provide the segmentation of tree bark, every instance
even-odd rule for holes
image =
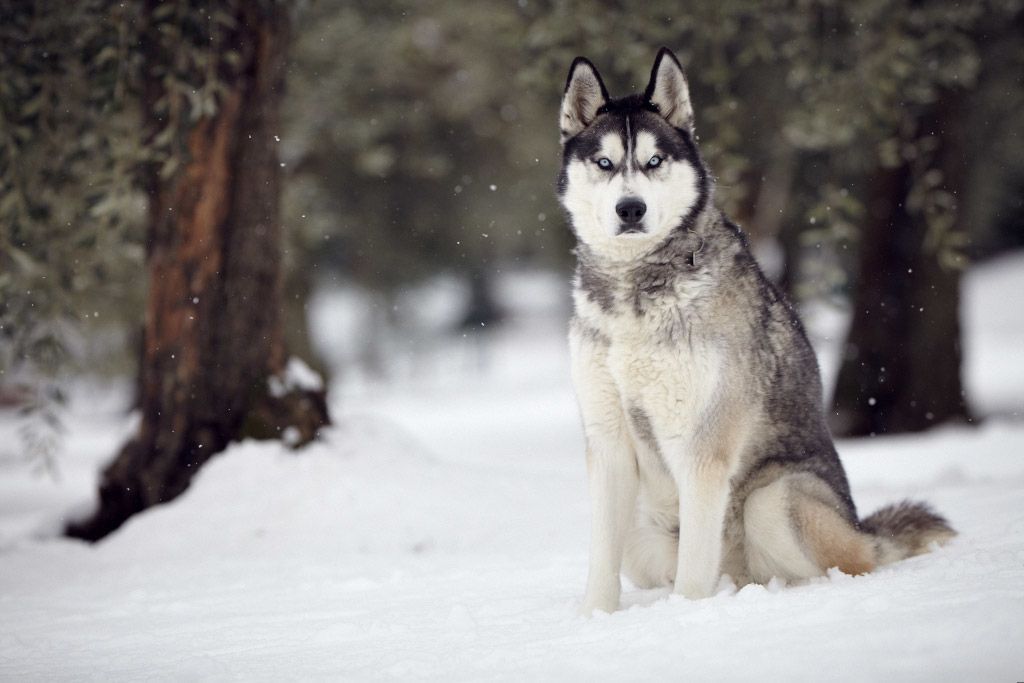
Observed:
[[[866,222],[861,237],[853,321],[844,352],[830,416],[831,427],[838,436],[854,436],[919,431],[946,421],[971,419],[960,375],[962,354],[959,315],[960,270],[944,265],[930,242],[924,216],[908,210],[907,204],[913,169],[906,162],[897,168],[877,170],[871,187]],[[933,138],[939,145],[934,164],[942,173],[944,187],[957,198],[965,185],[964,153],[959,101],[949,94],[917,122],[917,135]],[[952,229],[961,230],[959,214]]]
[[[171,500],[185,490],[198,467],[234,440],[247,436],[270,439],[286,433],[291,446],[309,442],[328,421],[324,390],[288,385],[283,376],[286,364],[282,322],[281,225],[279,217],[280,171],[274,139],[280,132],[278,108],[282,97],[288,26],[286,11],[243,6],[238,12],[238,48],[245,66],[228,82],[216,114],[199,120],[187,136],[188,161],[172,181],[161,180],[155,168],[149,171],[150,202],[147,265],[149,285],[145,320],[140,405],[142,419],[139,431],[105,470],[100,485],[99,508],[91,518],[68,526],[68,535],[89,540],[101,539],[138,511]],[[160,123],[149,109],[150,125]],[[280,377],[271,393],[270,379]]]

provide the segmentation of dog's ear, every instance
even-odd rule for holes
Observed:
[[[577,57],[571,65],[561,106],[560,121],[561,140],[563,144],[583,130],[594,120],[598,111],[608,100],[608,93],[596,69],[590,61],[583,57]]]
[[[694,120],[687,82],[680,64],[676,57],[668,48],[662,47],[656,57],[649,82],[644,95],[646,101],[656,107],[661,116],[673,126],[693,132]]]

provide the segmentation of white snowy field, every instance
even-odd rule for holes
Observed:
[[[567,374],[563,319],[550,288],[537,281],[510,286],[504,297],[514,305],[516,292],[544,302],[478,344],[460,340],[418,359],[401,382],[383,383],[354,378],[333,388],[335,425],[320,442],[296,454],[267,441],[240,443],[205,466],[188,492],[172,504],[145,512],[95,547],[54,536],[62,515],[89,502],[98,468],[132,427],[112,391],[81,388],[68,418],[69,433],[58,482],[15,469],[0,470],[0,680],[136,679],[727,680],[968,680],[1021,681],[1024,676],[1024,310],[1016,301],[1024,287],[1024,259],[1018,256],[979,267],[968,276],[964,305],[967,383],[974,403],[989,418],[980,428],[942,427],[924,435],[839,443],[861,513],[902,497],[926,498],[950,519],[961,535],[947,547],[857,578],[836,573],[804,585],[749,586],[738,592],[724,581],[718,596],[697,602],[625,586],[622,611],[588,620],[575,616],[585,578],[589,520],[581,435]],[[12,424],[0,422],[0,450],[15,444]],[[833,357],[822,338],[823,360]]]

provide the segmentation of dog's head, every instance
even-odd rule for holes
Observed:
[[[558,183],[559,199],[569,214],[576,237],[597,254],[610,259],[631,259],[657,247],[676,229],[693,220],[707,202],[709,180],[693,139],[693,114],[686,80],[679,62],[669,49],[662,48],[657,55],[645,93],[611,100],[596,68],[586,58],[578,57],[571,66],[561,107],[560,121],[563,162]]]

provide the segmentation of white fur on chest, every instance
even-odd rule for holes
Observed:
[[[693,437],[699,430],[699,424],[714,408],[720,391],[723,364],[722,353],[699,328],[699,316],[686,310],[688,296],[666,295],[646,304],[641,314],[623,298],[617,299],[611,311],[605,310],[584,291],[577,289],[574,293],[577,316],[582,326],[597,331],[607,344],[601,353],[589,353],[585,346],[596,343],[590,339],[574,345],[574,355],[585,355],[591,362],[604,366],[598,373],[607,372],[613,381],[617,394],[614,398],[625,412],[642,411],[652,424],[658,442],[675,441],[677,446]],[[588,372],[581,366],[576,382],[587,381]]]

